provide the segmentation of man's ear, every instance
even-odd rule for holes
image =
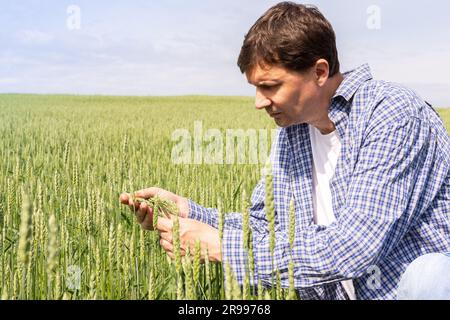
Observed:
[[[322,87],[325,84],[329,77],[329,65],[327,60],[323,59],[319,59],[316,63],[314,68],[316,83],[317,81],[318,86]]]

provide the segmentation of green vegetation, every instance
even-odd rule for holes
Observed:
[[[3,299],[192,299],[255,298],[254,292],[242,291],[233,283],[224,288],[224,272],[221,264],[213,263],[199,264],[198,251],[191,252],[181,265],[168,259],[160,246],[157,232],[142,231],[130,210],[119,203],[119,194],[153,186],[158,186],[189,198],[207,207],[220,207],[222,212],[248,212],[248,196],[259,179],[263,164],[174,164],[170,155],[175,144],[171,137],[176,129],[185,129],[192,133],[194,121],[202,121],[203,129],[218,128],[222,133],[227,129],[274,129],[273,121],[263,112],[255,112],[252,98],[228,97],[121,97],[46,95],[0,95],[0,294]],[[258,297],[295,298],[291,289],[258,292]],[[450,109],[440,111],[449,130],[450,128]],[[170,203],[159,202],[155,204],[171,212]]]

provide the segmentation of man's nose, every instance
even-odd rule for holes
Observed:
[[[257,91],[255,99],[255,107],[258,109],[264,109],[268,107],[272,104],[272,101]]]

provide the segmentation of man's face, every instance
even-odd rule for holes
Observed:
[[[317,111],[317,105],[320,100],[320,88],[317,84],[316,79],[317,79],[314,67],[303,73],[291,71],[279,66],[269,65],[260,66],[257,64],[254,68],[246,72],[248,82],[256,86],[256,92],[255,105],[257,109],[265,109],[270,116],[273,117],[277,125],[281,127],[288,127],[297,124],[305,123],[314,118]]]

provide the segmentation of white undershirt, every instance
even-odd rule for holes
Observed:
[[[308,125],[310,134],[313,157],[313,196],[314,218],[314,222],[319,225],[327,226],[336,220],[333,212],[332,203],[332,198],[329,183],[334,174],[341,147],[341,142],[336,130],[330,134],[322,135],[320,131],[312,125]],[[356,299],[352,280],[345,280],[341,283],[352,301]]]

